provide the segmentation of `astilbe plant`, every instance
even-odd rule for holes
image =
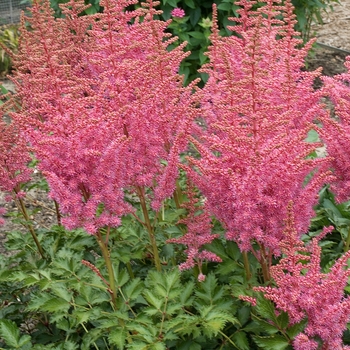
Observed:
[[[242,7],[239,11],[240,17],[230,19],[239,23],[229,28],[237,34],[227,38],[219,37],[214,8],[214,22],[211,38],[212,43],[208,54],[210,62],[201,70],[209,75],[209,79],[202,92],[201,107],[203,131],[191,140],[200,153],[200,159],[190,159],[193,171],[188,172],[208,200],[208,209],[225,225],[227,239],[235,240],[243,251],[252,251],[263,265],[265,279],[269,279],[268,270],[273,255],[280,255],[279,244],[283,237],[283,222],[287,212],[286,204],[293,198],[295,203],[297,233],[305,232],[314,213],[313,206],[317,201],[318,191],[329,175],[326,170],[327,158],[312,159],[308,156],[320,145],[305,142],[309,130],[319,128],[314,123],[324,112],[320,103],[320,94],[314,91],[312,85],[314,78],[320,75],[320,71],[310,72],[301,71],[311,43],[300,49],[301,40],[295,38],[293,8],[289,0],[282,5],[271,1],[256,11],[251,10],[254,2],[244,0],[236,3]],[[310,172],[312,177],[305,181]]]
[[[68,228],[83,227],[93,235],[99,227],[120,225],[120,216],[134,210],[124,199],[124,191],[129,190],[143,196],[145,186],[159,185],[154,199],[155,207],[159,208],[161,200],[166,196],[170,196],[175,188],[176,164],[179,152],[186,146],[185,136],[189,129],[195,110],[192,106],[191,87],[182,89],[182,80],[176,71],[180,61],[185,57],[181,46],[169,53],[165,48],[176,39],[164,33],[168,23],[154,20],[155,12],[152,1],[147,2],[149,9],[143,9],[133,12],[123,11],[126,7],[136,1],[105,1],[101,3],[105,10],[102,15],[78,17],[78,12],[83,9],[82,3],[72,1],[64,6],[65,19],[54,20],[48,1],[37,1],[33,3],[32,16],[23,18],[21,46],[15,64],[17,70],[14,79],[22,105],[22,111],[12,116],[21,126],[40,161],[40,167],[49,182],[51,196],[59,202],[61,211],[65,216],[62,221]],[[29,21],[31,28],[27,31],[25,21]],[[100,214],[95,213],[102,207]]]
[[[159,257],[153,230],[148,213],[148,202],[152,201],[154,209],[159,209],[164,198],[171,196],[176,188],[177,166],[180,153],[187,147],[187,138],[197,111],[192,91],[194,84],[185,88],[181,77],[176,71],[185,55],[182,44],[170,52],[166,49],[177,39],[164,32],[171,21],[165,22],[153,19],[160,13],[153,8],[158,4],[150,0],[137,10],[129,12],[124,9],[137,1],[101,0],[105,12],[91,16],[78,16],[85,8],[82,1],[71,1],[61,7],[66,18],[55,20],[48,1],[34,1],[30,17],[23,17],[21,30],[22,34],[20,47],[14,63],[16,72],[13,78],[22,109],[11,115],[31,145],[39,162],[39,167],[49,183],[51,197],[58,202],[63,215],[62,222],[68,229],[82,227],[91,234],[96,234],[102,247],[106,245],[108,237],[102,242],[100,228],[120,226],[122,216],[135,210],[124,198],[125,194],[138,196],[143,215],[140,219],[147,229],[152,244],[155,263],[160,271]]]
[[[318,237],[313,239],[307,247],[300,239],[295,226],[295,222],[292,205],[290,203],[288,218],[286,222],[286,227],[283,233],[284,237],[280,245],[283,256],[277,265],[271,267],[270,271],[277,287],[259,287],[253,288],[257,291],[263,292],[266,298],[274,302],[278,310],[288,312],[290,324],[296,324],[307,318],[307,324],[303,332],[297,335],[292,343],[295,350],[314,350],[319,349],[318,339],[322,341],[322,350],[333,350],[350,349],[342,346],[342,335],[350,318],[350,298],[343,293],[347,284],[350,273],[347,262],[350,257],[350,251],[337,260],[327,273],[322,272],[321,263],[321,248],[319,244],[320,239],[333,228],[326,228]]]

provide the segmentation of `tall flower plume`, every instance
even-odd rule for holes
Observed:
[[[165,197],[171,195],[175,187],[179,153],[186,148],[186,138],[196,111],[192,95],[193,86],[182,88],[182,78],[177,72],[180,62],[185,56],[182,44],[169,53],[166,48],[177,39],[165,33],[168,23],[153,19],[159,12],[153,8],[158,4],[150,0],[140,9],[129,12],[124,8],[137,2],[132,0],[101,0],[105,12],[91,16],[78,16],[85,7],[82,1],[70,1],[62,6],[65,19],[54,19],[48,0],[40,0],[33,3],[31,17],[23,17],[21,46],[15,64],[16,72],[14,80],[23,109],[12,116],[20,125],[40,162],[40,167],[50,184],[50,194],[59,204],[64,217],[63,222],[68,228],[83,227],[90,233],[95,233],[98,228],[106,225],[119,226],[121,216],[134,210],[124,199],[124,193],[145,186],[154,188],[153,204],[156,209]],[[25,21],[30,22],[31,30],[26,29]]]
[[[193,171],[189,172],[194,182],[207,198],[210,210],[224,225],[227,230],[227,238],[235,240],[243,251],[252,250],[253,241],[261,247],[255,255],[263,254],[270,259],[273,254],[280,255],[279,243],[282,239],[283,221],[286,216],[286,203],[294,198],[296,213],[296,226],[299,233],[307,230],[319,189],[328,177],[326,159],[311,159],[307,156],[320,144],[310,144],[305,141],[309,130],[319,128],[313,122],[325,113],[319,101],[321,95],[313,90],[312,83],[320,71],[310,72],[301,71],[311,42],[299,50],[301,41],[295,38],[293,8],[289,0],[284,5],[268,0],[265,5],[256,11],[251,10],[254,2],[243,0],[236,3],[242,7],[239,11],[240,17],[230,19],[239,23],[231,28],[237,35],[224,38],[219,36],[216,20],[215,6],[211,39],[212,43],[208,55],[211,61],[201,70],[209,75],[209,79],[203,90],[201,104],[203,130],[191,140],[200,153],[200,159],[190,159]],[[306,178],[310,173],[314,174],[307,183]]]
[[[323,343],[322,349],[326,350],[330,349],[339,350],[345,349],[342,344],[342,335],[350,318],[350,298],[345,296],[344,289],[347,285],[350,274],[347,263],[350,258],[350,251],[344,254],[327,273],[322,272],[320,264],[321,258],[321,249],[318,241],[333,228],[325,229],[319,238],[314,238],[310,245],[306,246],[300,239],[295,228],[292,206],[290,204],[284,237],[281,246],[283,257],[276,266],[270,267],[271,275],[276,283],[276,287],[258,287],[254,290],[263,292],[266,298],[273,301],[278,309],[288,313],[291,325],[297,323],[307,318],[307,327],[293,340],[293,347],[297,350],[314,350],[319,349],[316,339],[321,339]]]
[[[350,78],[350,56],[347,56],[345,64],[347,72],[334,77],[321,77],[324,83],[323,90],[324,95],[329,97],[334,107],[333,113],[330,114],[322,119],[323,127],[321,130],[321,136],[326,144],[327,152],[331,158],[331,167],[336,177],[336,181],[332,183],[332,189],[335,193],[338,201],[347,201],[350,197],[350,157],[348,151],[350,144],[350,90],[349,86]]]

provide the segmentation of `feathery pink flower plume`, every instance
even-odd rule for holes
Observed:
[[[288,206],[289,211],[285,229],[283,233],[285,239],[280,243],[283,256],[276,266],[271,267],[270,272],[276,284],[276,287],[257,287],[253,290],[264,292],[265,298],[273,301],[278,309],[288,313],[291,324],[295,324],[307,318],[308,322],[303,332],[294,339],[293,344],[295,350],[318,349],[316,339],[320,338],[323,342],[322,349],[343,350],[342,335],[350,318],[350,298],[344,294],[344,289],[347,285],[350,274],[347,263],[350,258],[350,251],[344,254],[327,273],[322,272],[320,265],[321,257],[321,249],[318,243],[321,238],[330,231],[332,227],[325,229],[318,238],[314,238],[308,247],[300,240],[295,224],[292,204]]]
[[[283,238],[283,223],[287,213],[286,204],[291,200],[295,200],[296,226],[299,235],[308,229],[310,218],[314,215],[313,205],[317,203],[318,190],[329,178],[327,171],[327,159],[311,159],[308,155],[321,145],[305,142],[309,130],[318,128],[314,121],[324,114],[319,93],[314,91],[312,84],[315,77],[319,76],[320,71],[310,72],[302,71],[304,60],[312,43],[300,49],[301,40],[294,38],[297,34],[294,30],[295,18],[291,1],[281,4],[268,0],[265,5],[256,11],[251,10],[254,2],[243,0],[236,3],[242,7],[239,11],[240,18],[232,18],[238,25],[229,28],[237,34],[229,37],[220,37],[216,21],[216,9],[214,5],[213,27],[211,38],[212,43],[208,54],[210,62],[201,70],[210,76],[203,90],[201,104],[203,130],[191,140],[200,154],[200,159],[190,159],[193,171],[189,171],[189,175],[207,199],[207,207],[223,224],[227,231],[226,238],[237,242],[243,251],[253,251],[259,260],[271,261],[272,255],[280,255],[279,243]],[[255,242],[260,246],[259,251],[254,251],[252,246]]]
[[[84,227],[91,235],[104,226],[118,226],[122,215],[129,213],[134,209],[124,199],[125,192],[135,192],[138,188],[149,187],[153,189],[153,206],[158,209],[162,200],[174,192],[179,155],[186,147],[192,121],[197,113],[192,95],[193,85],[183,88],[182,77],[177,73],[180,62],[187,54],[183,53],[183,44],[170,52],[166,48],[176,40],[165,32],[168,23],[153,19],[159,12],[154,9],[155,2],[148,0],[144,7],[134,11],[125,11],[126,7],[137,2],[132,0],[101,0],[105,12],[91,16],[77,16],[85,7],[82,1],[71,1],[61,6],[66,18],[54,19],[48,0],[34,2],[31,11],[33,16],[22,19],[32,24],[29,32],[23,23],[21,43],[15,65],[16,98],[20,98],[23,108],[19,113],[13,114],[33,148],[50,186],[50,194],[59,204],[64,217],[61,222],[68,228]]]

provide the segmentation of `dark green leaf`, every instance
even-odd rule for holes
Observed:
[[[16,324],[13,322],[9,320],[2,319],[1,321],[0,319],[0,337],[4,339],[5,343],[10,347],[17,348],[19,348],[19,343],[20,333],[18,328]]]
[[[252,336],[253,339],[256,344],[261,348],[265,350],[282,350],[286,349],[289,345],[288,341],[282,336],[278,335],[274,335],[276,336],[266,337]]]

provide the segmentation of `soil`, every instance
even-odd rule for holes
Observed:
[[[332,76],[342,73],[345,69],[343,64],[347,55],[350,55],[350,0],[341,0],[333,5],[333,11],[328,13],[324,13],[323,17],[324,25],[314,25],[312,28],[313,33],[316,34],[317,42],[323,45],[315,48],[307,60],[307,70],[313,70],[319,67],[323,67],[323,75]],[[33,221],[34,228],[43,227],[48,227],[55,222],[55,216],[54,205],[47,197],[45,190],[31,190],[26,201],[26,207],[30,212],[36,209],[41,209],[30,217]],[[8,254],[4,248],[4,244],[6,240],[6,232],[14,230],[27,231],[20,224],[16,224],[7,219],[5,225],[0,226],[0,254]],[[14,204],[5,202],[5,195],[0,192],[0,207],[5,207],[10,212],[16,211]],[[8,80],[4,84],[6,88],[13,91],[13,85]]]

